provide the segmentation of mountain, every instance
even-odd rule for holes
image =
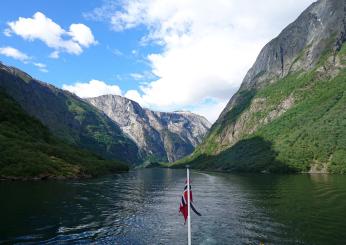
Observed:
[[[116,161],[105,160],[91,153],[67,144],[53,136],[46,127],[36,119],[30,116],[11,98],[2,91],[0,92],[0,178],[13,179],[34,179],[84,177],[88,176],[92,176],[113,171],[129,169],[127,166]]]
[[[134,142],[126,136],[116,124],[103,113],[73,94],[55,87],[49,84],[36,80],[21,70],[11,67],[6,66],[0,63],[0,87],[5,93],[11,97],[23,108],[25,112],[37,119],[53,133],[58,138],[66,142],[91,151],[108,159],[117,159],[132,164],[136,164],[142,161],[140,157],[138,148]]]
[[[230,100],[218,119],[213,125],[208,135],[202,144],[196,149],[192,155],[177,163],[178,165],[188,162],[194,167],[204,169],[213,169],[235,171],[258,172],[322,172],[345,173],[346,169],[346,93],[346,47],[344,43],[346,39],[346,0],[320,0],[308,7],[293,23],[288,26],[262,49],[255,62],[246,75],[239,90]]]
[[[191,153],[197,145],[201,143],[211,125],[204,117],[188,112],[173,112],[169,113],[152,111],[141,107],[138,103],[123,97],[115,95],[105,95],[97,97],[85,99],[91,104],[105,113],[120,126],[124,133],[128,135],[137,145],[141,151],[144,159],[151,162],[160,161],[166,161],[173,162]]]

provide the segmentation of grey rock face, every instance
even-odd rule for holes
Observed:
[[[174,112],[170,113],[153,111],[141,107],[138,103],[123,97],[115,95],[106,95],[97,97],[85,99],[91,104],[102,111],[118,124],[122,131],[130,137],[138,146],[141,149],[143,157],[149,161],[175,161],[191,153],[198,144],[202,142],[210,127],[210,123],[204,117],[188,112]]]
[[[337,51],[346,39],[346,0],[321,0],[314,3],[309,7],[291,24],[286,27],[279,35],[271,41],[262,49],[255,62],[244,78],[240,90],[231,99],[219,117],[221,119],[232,109],[239,99],[239,92],[251,89],[257,89],[262,87],[269,83],[275,82],[278,78],[286,76],[290,71],[308,70],[314,67],[326,49],[331,48]]]

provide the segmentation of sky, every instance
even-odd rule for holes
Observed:
[[[255,61],[258,54],[265,44],[275,37],[305,9],[315,1],[309,0],[183,0],[49,0],[5,0],[1,2],[0,17],[0,61],[8,65],[18,67],[37,79],[74,93],[83,98],[109,94],[121,95],[136,101],[144,107],[160,111],[186,110],[203,115],[211,122],[215,121],[229,100],[239,87],[245,74]]]

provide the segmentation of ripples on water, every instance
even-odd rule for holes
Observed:
[[[177,213],[185,179],[185,170],[157,169],[146,169],[102,178],[78,181],[14,182],[0,182],[0,243],[53,244],[186,244],[187,232],[182,217]],[[192,172],[192,186],[196,206],[203,216],[199,217],[192,215],[192,228],[193,244],[258,244],[263,241],[267,244],[346,244],[346,176],[311,175],[240,175]]]

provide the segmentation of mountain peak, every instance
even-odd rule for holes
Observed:
[[[240,87],[240,91],[251,89],[257,89],[273,82],[279,78],[285,77],[288,73],[303,70],[307,71],[313,68],[317,63],[325,50],[330,49],[338,51],[346,39],[346,0],[319,0],[308,7],[294,22],[289,25],[275,38],[263,47],[258,56],[255,62],[245,76]],[[238,98],[238,93],[233,96],[221,114],[219,119],[223,118],[226,114],[235,104]]]
[[[307,171],[319,169],[340,173],[346,171],[342,159],[346,158],[346,146],[343,141],[345,119],[344,114],[345,101],[346,47],[346,0],[320,0],[309,6],[294,22],[289,25],[275,38],[263,47],[254,64],[247,73],[238,92],[234,94],[218,119],[213,125],[207,137],[194,153],[187,160],[199,167],[246,171]]]
[[[113,95],[105,95],[97,97],[85,99],[91,104],[102,111],[118,124],[123,131],[133,140],[137,143],[143,154],[147,160],[168,161],[174,161],[191,153],[196,146],[201,142],[211,125],[204,117],[188,112],[179,111],[177,112],[163,112],[153,111],[149,109],[143,108],[136,102],[121,96]]]

